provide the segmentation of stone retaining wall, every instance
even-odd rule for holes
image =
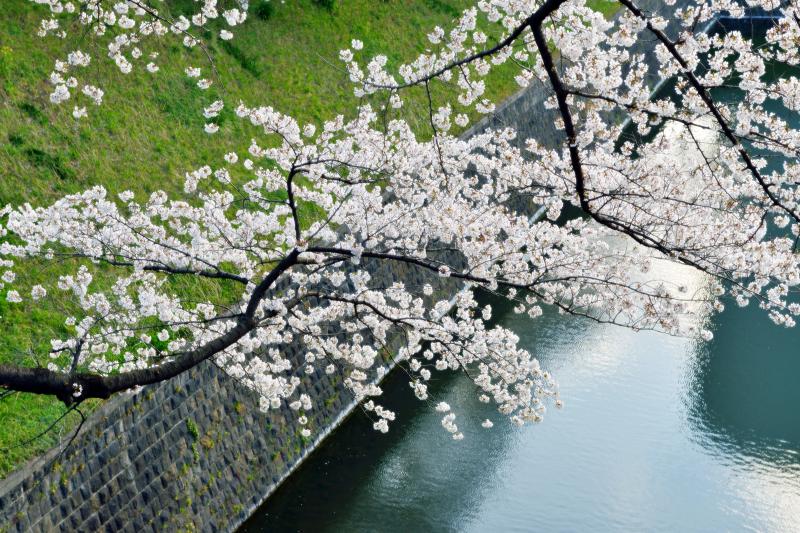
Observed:
[[[93,413],[76,439],[63,454],[57,448],[0,482],[0,531],[137,531],[229,531],[237,528],[294,469],[357,405],[337,374],[327,375],[319,369],[309,377],[302,373],[305,349],[298,341],[282,347],[283,355],[296,363],[303,391],[312,396],[313,410],[294,412],[286,406],[265,414],[259,411],[257,397],[208,361],[170,381],[143,388],[139,393],[117,395]],[[457,289],[455,283],[402,263],[364,261],[364,266],[381,282],[402,281],[412,287],[430,283],[435,287],[434,298],[447,297]],[[297,418],[306,415],[312,438],[303,438]]]

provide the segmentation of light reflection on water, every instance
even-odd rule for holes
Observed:
[[[543,424],[516,429],[475,398],[474,387],[461,374],[439,379],[430,388],[435,397],[458,407],[458,424],[466,439],[454,443],[440,425],[441,416],[414,399],[405,380],[396,372],[385,382],[383,404],[399,413],[388,435],[377,434],[363,415],[352,416],[262,507],[242,531],[381,531],[405,533],[420,531],[800,531],[800,327],[786,330],[774,325],[758,309],[731,308],[711,321],[714,341],[703,343],[647,332],[635,332],[549,312],[535,321],[508,313],[501,319],[558,379],[565,409],[548,413]],[[688,285],[691,291],[702,290],[704,279],[686,269],[662,264],[660,274],[664,280]],[[487,416],[496,422],[490,431],[479,426]]]
[[[800,530],[800,388],[799,330],[779,330],[753,309],[732,309],[714,320],[715,340],[707,344],[646,332],[636,332],[550,313],[534,321],[511,314],[502,319],[558,378],[566,408],[549,412],[542,424],[515,429],[489,407],[476,401],[473,386],[459,375],[439,382],[434,386],[437,397],[459,407],[457,422],[467,438],[454,443],[439,425],[440,417],[412,398],[405,381],[398,376],[386,384],[387,405],[402,414],[386,436],[375,433],[362,415],[353,416],[270,500],[245,530],[249,531],[475,531],[740,530],[785,531]],[[663,275],[699,286],[703,280],[680,269]],[[496,421],[492,431],[478,426],[485,416]]]
[[[796,330],[778,328],[751,310],[731,309],[717,323],[716,337],[709,345],[698,346],[693,355],[692,387],[687,390],[688,419],[692,428],[691,438],[719,463],[738,473],[732,482],[739,497],[752,504],[753,512],[759,513],[758,519],[774,530],[797,530],[800,526],[800,414],[796,411],[800,401],[800,341],[800,336]],[[746,510],[731,506],[728,511],[744,518]]]

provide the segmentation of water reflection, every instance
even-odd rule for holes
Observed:
[[[798,458],[797,375],[799,330],[778,330],[753,309],[733,309],[714,320],[715,341],[706,345],[649,332],[638,333],[551,312],[534,321],[510,313],[501,318],[558,378],[566,409],[548,413],[543,424],[518,429],[503,421],[491,408],[475,401],[471,384],[459,374],[437,382],[431,392],[459,408],[459,423],[467,437],[456,444],[439,426],[440,417],[412,398],[404,379],[397,375],[386,384],[388,406],[403,414],[386,436],[375,433],[366,419],[357,413],[283,486],[244,530],[251,531],[514,531],[624,530],[673,531],[743,530],[787,531],[800,529],[800,476]],[[685,269],[669,267],[660,276],[699,289],[704,279]],[[495,428],[486,431],[478,425],[485,416],[495,420]]]
[[[476,401],[473,385],[459,373],[442,377],[430,388],[433,397],[459,407],[457,420],[466,439],[455,443],[440,426],[440,415],[414,399],[403,376],[397,372],[386,382],[384,404],[401,414],[387,435],[378,434],[360,413],[349,419],[261,509],[243,531],[585,531],[633,530],[664,531],[756,530],[773,531],[800,530],[800,418],[797,414],[800,329],[785,330],[771,324],[757,308],[732,308],[712,321],[715,339],[705,344],[652,332],[636,332],[548,311],[536,320],[502,311],[495,301],[501,323],[517,332],[521,340],[559,380],[565,410],[547,415],[543,424],[516,429],[489,406]],[[650,275],[701,293],[707,279],[689,269],[659,260]],[[487,416],[496,422],[492,431],[478,425]]]
[[[740,309],[731,304],[725,313],[712,319],[713,342],[701,343],[650,332],[635,332],[548,312],[537,320],[501,312],[501,323],[519,333],[522,343],[558,378],[566,409],[546,415],[544,424],[515,429],[490,407],[476,401],[472,384],[461,375],[439,376],[430,393],[459,407],[457,420],[466,439],[454,443],[440,426],[440,415],[414,399],[404,378],[396,373],[386,381],[384,403],[400,415],[387,435],[378,434],[360,413],[350,418],[267,502],[242,531],[557,531],[800,531],[800,327],[786,330],[774,325],[755,307]],[[661,263],[654,272],[666,281],[686,285],[691,292],[702,290],[706,279],[689,269]],[[487,417],[496,421],[493,430],[484,430],[478,423]]]
[[[800,404],[800,388],[797,383],[800,372],[800,338],[797,330],[777,327],[765,316],[750,309],[742,309],[733,307],[715,321],[716,331],[715,337],[710,343],[697,346],[695,350],[691,393],[689,397],[689,417],[703,443],[724,450],[723,456],[729,457],[733,453],[797,468],[800,464],[797,452],[800,447],[800,417],[796,409]]]
[[[714,320],[715,337],[711,342],[694,346],[686,396],[687,416],[692,429],[691,438],[718,462],[734,470],[735,492],[749,504],[742,507],[731,506],[728,511],[741,517],[743,521],[761,522],[764,529],[787,530],[800,528],[800,416],[796,409],[800,402],[800,331],[776,326],[764,314],[753,308],[739,308],[732,302],[725,313]],[[800,115],[789,111],[774,101],[767,101],[764,106],[785,120],[793,127],[800,127]],[[772,79],[799,74],[797,69],[769,65],[767,78]],[[725,101],[737,102],[741,96],[738,90],[727,88],[717,90],[716,95]],[[783,163],[782,157],[768,159],[767,170],[777,170]],[[767,508],[756,518],[746,515]]]
[[[796,329],[779,328],[753,309],[733,308],[717,319],[715,339],[710,344],[697,346],[694,353],[691,377],[692,385],[687,396],[688,417],[692,427],[692,439],[717,460],[738,472],[737,492],[756,509],[766,506],[771,510],[761,517],[777,529],[798,527],[800,514],[800,415],[796,412],[800,401],[798,381],[800,374],[800,336]]]

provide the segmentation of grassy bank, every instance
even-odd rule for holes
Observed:
[[[224,91],[227,100],[272,106],[303,121],[317,122],[352,109],[356,98],[336,56],[354,37],[365,42],[365,55],[384,53],[394,65],[411,58],[426,48],[425,34],[435,25],[446,27],[469,2],[465,0],[338,0],[331,10],[312,0],[273,1],[236,32],[236,38],[228,44],[212,36],[210,45],[220,77],[209,94],[200,90],[181,72],[189,64],[209,69],[208,63],[188,58],[182,46],[168,41],[160,51],[160,72],[152,76],[140,69],[124,76],[95,49],[90,71],[97,84],[107,89],[104,106],[90,109],[90,117],[77,122],[71,115],[73,100],[57,108],[48,102],[50,87],[45,81],[56,57],[64,57],[64,43],[34,35],[44,9],[34,7],[29,0],[5,0],[0,15],[0,203],[40,205],[100,183],[113,193],[128,189],[141,194],[162,188],[172,193],[181,190],[184,172],[207,163],[218,163],[224,153],[247,142],[250,132],[226,110],[220,118],[220,132],[211,138],[203,132],[200,106]],[[62,415],[65,407],[51,398],[18,394],[0,401],[0,477],[30,457],[48,449],[77,422],[77,415],[67,417],[42,437],[33,439]],[[0,297],[0,362],[19,361],[22,356],[35,363],[30,353],[46,353],[48,339],[60,330],[64,314],[56,306],[37,308],[9,304]],[[518,89],[508,68],[493,73],[488,96],[499,100]],[[424,99],[421,93],[407,108],[409,121],[419,117],[418,129],[425,129]],[[34,268],[28,281],[56,276],[60,267]],[[614,10],[614,1],[597,0],[594,5],[608,14]],[[179,12],[188,0],[171,0],[170,7]]]

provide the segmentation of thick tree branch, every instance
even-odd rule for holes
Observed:
[[[800,215],[792,209],[784,205],[780,199],[770,189],[774,186],[767,183],[764,177],[755,165],[747,150],[740,142],[721,112],[708,91],[691,70],[688,63],[677,48],[676,44],[661,30],[655,27],[647,15],[630,0],[618,0],[621,4],[633,14],[645,22],[648,29],[670,53],[680,66],[682,75],[687,79],[693,88],[698,94],[718,124],[723,134],[736,149],[745,166],[774,206],[783,211],[800,224]]]
[[[209,358],[233,345],[256,327],[255,314],[258,307],[267,292],[282,274],[296,264],[299,252],[295,249],[280,262],[256,287],[250,297],[246,310],[235,322],[232,328],[218,337],[191,351],[173,354],[171,360],[158,366],[134,370],[107,376],[91,373],[72,373],[56,372],[43,368],[29,368],[11,365],[0,365],[0,387],[14,391],[54,395],[66,404],[71,405],[76,401],[88,398],[106,398],[117,392],[140,386],[161,382],[176,376],[194,367]]]

